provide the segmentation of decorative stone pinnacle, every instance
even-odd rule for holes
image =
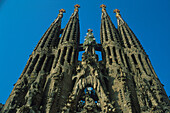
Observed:
[[[106,5],[102,4],[101,6],[100,4],[100,8],[102,8],[102,12],[106,10],[105,7],[106,9]]]
[[[61,12],[65,13],[66,12],[65,9],[60,9],[59,12]]]
[[[116,13],[116,17],[119,18],[117,17],[121,17],[120,12],[120,10],[118,9],[116,9],[112,12]]]
[[[94,36],[92,32],[93,30],[92,29],[88,29],[87,32],[89,32],[85,34],[88,36],[85,36],[85,40],[83,44],[83,48],[84,48],[86,53],[95,54],[95,52],[94,48],[96,44],[96,42]]]
[[[63,13],[67,12],[64,10],[66,9],[60,9],[59,12],[58,17],[62,17],[61,18],[63,17]]]
[[[93,32],[93,30],[92,29],[88,29],[88,33],[89,31]]]
[[[81,5],[77,4],[73,6],[76,8],[73,10],[78,12],[78,8],[80,8],[80,6]]]

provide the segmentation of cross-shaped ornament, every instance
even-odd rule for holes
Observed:
[[[60,9],[59,12],[58,17],[62,17],[61,18],[63,17],[63,13],[67,12],[64,10],[66,9]]]
[[[73,6],[76,8],[73,10],[78,12],[78,8],[80,8],[80,6],[81,5],[77,4]]]
[[[121,17],[120,12],[120,10],[118,9],[116,9],[112,12],[116,13],[116,17],[119,18],[117,17]]]
[[[105,7],[106,9],[106,5],[102,4],[101,6],[100,4],[100,8],[102,8],[102,12],[106,10]]]

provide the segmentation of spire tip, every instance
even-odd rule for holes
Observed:
[[[65,13],[66,12],[65,9],[60,9],[59,12]]]
[[[61,18],[63,17],[63,13],[67,12],[64,10],[66,9],[60,9],[59,12],[58,17],[62,17]]]
[[[106,5],[103,4],[99,6],[102,8],[106,8]]]
[[[106,5],[102,4],[101,6],[100,4],[100,8],[102,8],[102,12],[106,10],[105,7],[106,9]]]
[[[121,17],[120,12],[120,10],[118,9],[116,9],[112,12],[116,13],[116,17],[119,18],[117,17]]]
[[[89,31],[92,32],[94,31],[92,29],[88,29],[88,33]]]
[[[81,7],[79,6],[81,5],[77,4],[73,6],[76,8],[76,7],[79,8]]]
[[[77,4],[73,6],[75,7],[74,11],[78,12],[78,8],[80,8],[80,6],[81,5]]]

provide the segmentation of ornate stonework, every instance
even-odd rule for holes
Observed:
[[[80,34],[78,9],[81,5],[76,4],[75,9],[69,21],[64,29],[61,29],[61,20],[65,11],[64,9],[60,9],[58,16],[51,25],[42,37],[32,53],[27,63],[23,72],[17,82],[5,105],[0,105],[0,111],[3,113],[123,113],[170,113],[170,102],[168,97],[152,66],[148,57],[140,43],[130,28],[120,15],[120,12],[117,8],[115,11],[118,23],[118,28],[115,27],[106,11],[106,6],[101,4],[102,11],[100,35],[101,44],[96,43],[94,35],[91,29],[87,30],[87,35],[83,44],[80,44]],[[102,60],[99,62],[96,51],[101,51],[102,55]],[[80,51],[84,51],[82,57],[82,61],[78,61],[78,55]]]

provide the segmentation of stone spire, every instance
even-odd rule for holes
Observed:
[[[14,87],[5,105],[0,105],[0,112],[5,113],[76,113],[102,113],[146,113],[150,112],[161,113],[169,113],[170,105],[169,99],[150,62],[148,57],[141,46],[134,34],[122,18],[118,9],[114,10],[118,21],[118,31],[115,27],[106,11],[106,6],[101,4],[102,12],[100,34],[101,44],[97,44],[91,29],[89,29],[84,43],[80,45],[80,31],[78,11],[80,5],[76,4],[74,11],[64,29],[61,29],[61,19],[65,10],[61,9],[57,17],[43,36],[28,60],[23,72]],[[98,55],[94,51],[102,51],[102,60],[98,62]],[[81,51],[85,51],[82,55],[82,61],[78,61],[78,53]]]
[[[120,64],[124,63],[124,59],[122,55],[123,54],[121,49],[121,45],[118,31],[117,30],[111,20],[109,16],[106,11],[106,6],[102,4],[100,7],[102,8],[102,16],[101,21],[100,36],[101,36],[100,38],[103,49],[103,55],[106,55],[105,58],[106,58],[106,62],[109,64],[116,63],[116,64]]]
[[[114,12],[115,14],[116,12],[116,16],[118,24],[118,30],[122,38],[124,46],[128,48],[135,48],[140,49],[144,52],[143,48],[139,41],[136,37],[132,30],[131,30],[127,24],[123,19],[120,14],[120,10],[119,9],[115,9]]]
[[[44,34],[38,43],[34,50],[35,52],[38,48],[38,52],[39,51],[43,49],[46,49],[50,47],[56,48],[57,46],[58,48],[59,36],[61,33],[61,20],[63,17],[63,13],[65,13],[65,10],[64,9],[60,9],[59,12],[58,16],[57,17],[53,22],[48,29]]]
[[[132,91],[134,90],[134,86],[130,86],[130,82],[132,82],[127,78],[131,78],[132,77],[128,74],[129,72],[128,65],[127,56],[124,52],[124,50],[122,46],[120,41],[121,41],[118,31],[113,24],[109,16],[106,11],[106,7],[105,5],[101,5],[102,9],[102,13],[101,28],[100,32],[101,36],[102,52],[103,57],[106,60],[105,65],[108,69],[108,82],[107,86],[110,93],[109,94],[111,101],[115,101],[115,96],[119,98],[120,102],[116,101],[115,103],[115,107],[116,105],[118,110],[119,109],[125,108],[125,109],[121,111],[126,112],[139,112],[132,107],[135,103],[138,108],[139,106],[133,101],[137,99],[133,98],[132,100],[129,96],[121,97],[121,95],[134,95],[134,97],[136,93]],[[115,79],[113,82],[110,77],[114,77]],[[117,94],[116,94],[113,92],[117,92]],[[117,105],[119,104],[120,106]]]
[[[144,50],[139,41],[135,35],[124,20],[122,18],[120,14],[120,10],[116,9],[115,8],[114,13],[116,13],[116,17],[118,22],[118,30],[121,37],[122,41],[124,45],[124,49],[126,54],[128,55],[130,62],[134,63],[133,64],[132,66],[132,70],[136,70],[134,69],[139,68],[140,72],[150,75],[155,75],[156,77],[157,79],[157,77],[151,64],[150,65],[150,61]]]
[[[77,50],[79,44],[80,38],[80,29],[79,25],[78,8],[81,6],[77,4],[73,7],[75,7],[74,11],[69,20],[69,21],[64,29],[60,40],[59,45],[56,56],[57,56],[55,60],[56,63],[54,65],[54,69],[58,63],[59,64],[63,65],[64,63],[65,62],[74,64],[77,60],[76,59],[78,55]]]
[[[119,44],[119,38],[117,30],[111,20],[109,16],[106,11],[106,5],[102,4],[100,7],[102,8],[101,25],[100,33],[101,37],[101,42],[102,44],[107,43],[112,41],[113,42],[116,44]]]
[[[77,4],[76,3],[74,11],[69,20],[66,26],[63,31],[57,50],[55,55],[55,59],[52,67],[51,74],[49,77],[50,82],[47,85],[47,92],[49,92],[47,95],[48,98],[44,100],[45,103],[47,104],[43,106],[47,109],[45,109],[45,112],[61,112],[62,108],[66,102],[72,87],[72,75],[76,74],[75,73],[77,63],[78,59],[78,49],[80,37],[79,17],[78,16],[78,8],[81,6]],[[52,107],[55,106],[57,107]]]
[[[77,4],[73,7],[75,7],[74,11],[70,18],[70,19],[65,28],[63,32],[63,34],[61,38],[60,44],[64,43],[62,42],[72,41],[76,41],[77,44],[79,42],[79,38],[76,38],[75,36],[76,32],[78,35],[79,30],[78,32],[79,28],[79,23],[78,8],[81,6]]]
[[[139,41],[133,32],[122,18],[120,14],[120,10],[116,9],[115,8],[114,13],[116,13],[116,16],[118,24],[118,30],[122,40],[124,46],[124,50],[125,54],[127,57],[127,61],[131,63],[130,66],[128,66],[134,77],[131,77],[133,78],[136,85],[136,89],[139,89],[137,90],[135,95],[136,95],[139,102],[140,110],[143,111],[147,111],[145,110],[151,107],[152,104],[152,107],[151,109],[155,109],[155,111],[159,111],[161,109],[154,107],[156,108],[152,108],[155,106],[157,106],[160,104],[161,107],[162,105],[163,100],[166,107],[167,106],[168,106],[169,101],[167,96],[165,96],[166,94],[152,66],[150,61],[143,48]],[[147,97],[151,98],[147,100],[142,100]],[[155,93],[152,92],[154,88],[155,92]],[[134,91],[134,90],[135,89],[131,90]],[[147,104],[150,103],[150,105]],[[160,108],[163,109],[165,108]],[[158,88],[159,86],[159,90]]]
[[[21,108],[23,106],[22,105],[26,104],[27,106],[31,107],[31,105],[35,103],[36,99],[40,99],[42,98],[42,95],[39,95],[39,92],[43,91],[41,86],[40,89],[33,89],[45,83],[45,79],[47,74],[50,72],[54,57],[52,54],[49,55],[50,52],[53,49],[49,47],[57,47],[57,44],[59,40],[60,31],[61,25],[61,21],[63,14],[65,11],[64,9],[60,9],[59,12],[58,16],[51,25],[40,40],[33,52],[30,56],[28,61],[20,77],[15,85],[13,90],[8,99],[4,107],[3,106],[3,111],[8,113],[9,112],[20,112],[21,109],[25,109],[25,107]],[[38,107],[41,101],[39,100],[37,102],[38,106],[36,107]],[[17,106],[18,106],[18,110],[14,107]]]

